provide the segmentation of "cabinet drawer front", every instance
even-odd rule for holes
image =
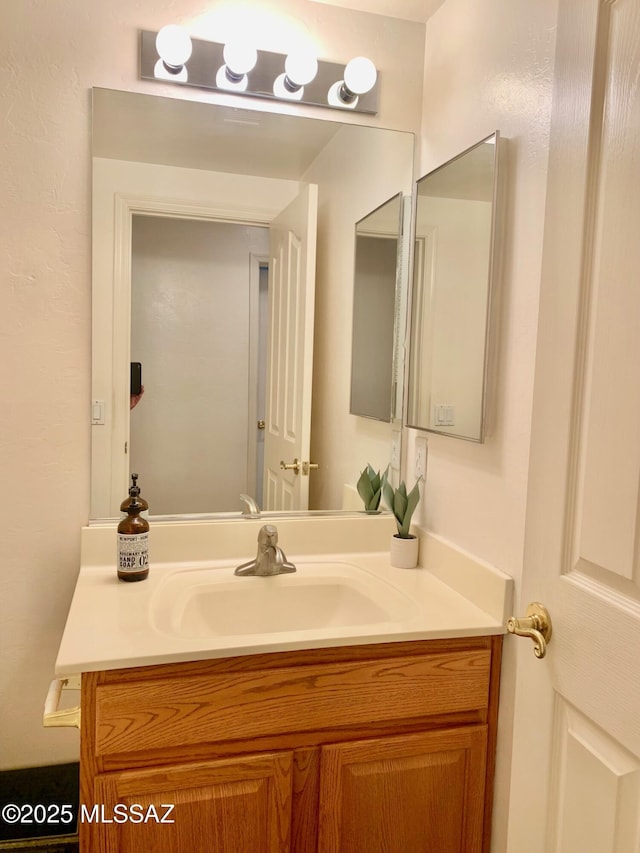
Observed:
[[[246,673],[216,672],[213,665],[210,673],[181,677],[174,676],[154,679],[98,685],[96,692],[95,754],[101,756],[138,752],[143,750],[239,740],[289,733],[399,720],[408,721],[432,715],[466,712],[486,708],[488,703],[491,653],[489,649],[468,650],[385,659],[285,667]]]

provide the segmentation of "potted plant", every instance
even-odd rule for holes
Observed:
[[[364,503],[366,513],[378,513],[382,490],[382,485],[386,478],[388,467],[383,475],[375,471],[369,463],[361,473],[357,486],[357,490]]]
[[[392,536],[390,550],[391,565],[401,568],[413,568],[417,565],[418,557],[419,539],[414,535],[410,533],[411,520],[420,498],[419,486],[421,478],[417,480],[412,490],[407,494],[406,486],[403,480],[398,488],[394,489],[385,477],[383,485],[383,494],[385,502],[394,515],[398,532]]]

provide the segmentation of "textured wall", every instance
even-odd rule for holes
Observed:
[[[424,27],[299,0],[239,2],[179,0],[0,0],[0,200],[3,208],[0,247],[2,393],[0,399],[0,505],[3,528],[0,538],[0,769],[74,760],[78,750],[77,732],[41,729],[42,709],[78,568],[79,530],[89,513],[90,283],[90,88],[96,86],[161,93],[215,101],[216,97],[137,81],[137,30],[184,22],[194,35],[223,41],[229,34],[229,13],[255,26],[261,48],[286,51],[283,37],[296,33],[315,39],[321,57],[343,61],[358,53],[368,53],[381,69],[382,94],[379,117],[365,121],[399,129],[419,131]],[[291,107],[309,114],[332,116],[325,111]]]
[[[510,574],[519,575],[522,558],[529,441],[546,182],[556,8],[557,0],[547,0],[533,5],[527,0],[448,0],[427,24],[422,141],[418,171],[421,176],[499,128],[506,141],[504,165],[504,222],[497,250],[502,270],[497,290],[497,363],[492,372],[489,435],[483,446],[430,434],[428,492],[422,507],[429,528]]]

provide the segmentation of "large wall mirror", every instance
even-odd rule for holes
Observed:
[[[354,224],[393,195],[412,193],[414,134],[337,122],[120,91],[93,89],[93,210],[92,519],[117,517],[132,470],[137,472],[152,515],[240,514],[240,494],[250,494],[264,511],[335,511],[347,508],[360,472],[368,462],[385,469],[399,440],[393,425],[354,415],[349,412],[353,295]],[[131,384],[132,364],[140,365],[142,397]],[[391,368],[400,386],[403,366],[396,361]],[[400,284],[406,294],[406,274]]]
[[[417,181],[416,216],[407,415],[408,426],[479,442],[484,440],[490,304],[495,265],[494,261],[500,136],[497,132]]]

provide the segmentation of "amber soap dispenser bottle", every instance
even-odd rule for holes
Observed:
[[[132,476],[132,484],[129,490],[129,497],[121,503],[120,509],[127,515],[120,522],[117,527],[118,539],[118,579],[131,582],[147,579],[149,573],[148,556],[149,522],[139,514],[148,509],[148,504],[140,495],[140,489],[137,483],[138,476],[135,472]]]

